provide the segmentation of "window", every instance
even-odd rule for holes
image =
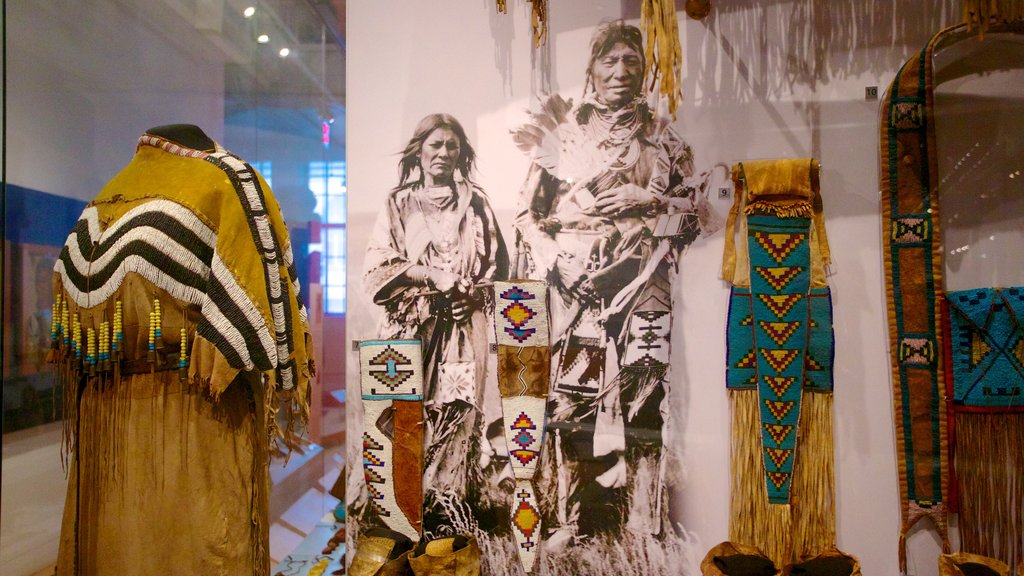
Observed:
[[[251,164],[252,168],[262,175],[268,186],[273,191],[272,170],[272,161],[262,161],[260,162],[252,162]]]
[[[347,192],[346,181],[346,165],[344,161],[315,161],[309,163],[309,188],[313,191],[317,202],[315,211],[322,223],[318,242],[309,244],[309,253],[313,255],[319,253],[320,261],[320,282],[322,286],[326,313],[331,314],[344,314],[346,309],[346,199]]]

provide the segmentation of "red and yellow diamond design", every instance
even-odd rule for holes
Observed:
[[[512,519],[513,526],[525,536],[526,541],[521,544],[522,547],[528,550],[537,544],[531,540],[533,538],[534,532],[540,522],[539,514],[530,501],[531,495],[527,490],[520,490],[516,495],[519,502]]]

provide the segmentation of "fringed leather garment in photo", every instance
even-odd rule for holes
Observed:
[[[135,158],[90,203],[69,235],[55,268],[51,358],[64,386],[65,448],[70,455],[68,492],[57,569],[60,574],[103,574],[136,572],[139,565],[158,565],[169,574],[265,574],[269,570],[268,475],[270,443],[303,427],[308,415],[308,384],[313,366],[307,355],[309,334],[284,221],[266,182],[249,166],[212,143],[210,150],[193,149],[148,133],[140,138]],[[278,429],[276,413],[285,410],[286,429]]]
[[[362,457],[365,482],[371,508],[382,525],[402,534],[413,541],[419,540],[422,529],[422,513],[423,503],[422,480],[424,428],[423,401],[424,371],[421,342],[417,340],[367,340],[359,342],[360,383],[364,414],[364,432],[362,438]]]
[[[527,280],[513,280],[505,282],[496,281],[494,285],[495,305],[495,331],[498,350],[498,380],[503,416],[503,428],[515,483],[511,512],[511,525],[520,562],[527,573],[533,572],[537,562],[541,533],[541,516],[533,481],[541,456],[545,422],[545,413],[550,373],[550,358],[547,298],[547,287],[543,281]]]
[[[906,534],[923,517],[932,519],[942,539],[944,552],[949,552],[947,514],[960,509],[959,529],[964,550],[1009,561],[1021,558],[1024,539],[1020,536],[1024,520],[1020,478],[1022,415],[1003,402],[1010,398],[999,394],[995,406],[972,405],[973,400],[946,402],[947,390],[952,390],[955,376],[948,360],[959,344],[945,333],[943,258],[938,191],[939,178],[935,135],[933,53],[939,41],[962,25],[939,32],[922,50],[905,64],[891,84],[883,102],[880,151],[884,260],[888,306],[902,518],[899,548],[900,570],[906,573]],[[950,458],[951,445],[964,463],[954,475]],[[987,385],[995,389],[1012,384],[1004,382]],[[1006,473],[1017,465],[1017,475]],[[986,345],[983,336],[975,341]]]
[[[732,171],[737,195],[728,219],[722,275],[733,284],[728,318],[727,383],[732,406],[732,496],[730,518],[730,541],[758,547],[779,567],[835,547],[835,517],[832,418],[832,367],[834,347],[830,293],[824,273],[830,259],[818,186],[818,163],[811,159],[740,163]],[[737,230],[745,241],[737,245],[733,237]]]

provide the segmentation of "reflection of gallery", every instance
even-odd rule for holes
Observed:
[[[4,493],[27,495],[34,447],[45,444],[62,470],[49,549],[25,575],[131,572],[372,576],[789,575],[1024,576],[1024,175],[1024,0],[954,0],[866,2],[680,0],[312,3],[291,16],[288,0],[203,2],[187,9],[164,0],[177,26],[158,40],[185,52],[166,73],[182,82],[181,62],[203,62],[200,91],[224,109],[190,120],[187,102],[166,103],[182,118],[133,126],[132,155],[95,158],[117,170],[81,170],[89,192],[61,195],[73,178],[30,162],[56,146],[17,138],[5,200]],[[35,76],[11,83],[13,118],[38,123],[51,80]],[[7,534],[26,507],[5,497],[0,562],[27,554]]]

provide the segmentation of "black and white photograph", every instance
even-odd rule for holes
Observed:
[[[818,158],[832,260],[832,278],[836,330],[835,487],[837,546],[858,556],[866,573],[884,573],[897,563],[862,552],[896,546],[899,518],[888,513],[898,496],[894,467],[866,456],[867,446],[892,443],[891,408],[882,324],[863,325],[870,314],[884,315],[877,228],[877,150],[855,143],[877,140],[877,100],[865,99],[865,86],[886,85],[899,67],[939,25],[945,12],[935,10],[921,21],[907,3],[825,7],[811,2],[710,3],[710,13],[701,18],[700,2],[675,2],[680,75],[643,21],[644,1],[550,3],[543,43],[535,43],[533,2],[502,2],[404,4],[396,11],[350,2],[351,50],[371,55],[349,64],[349,107],[369,112],[349,117],[349,341],[392,338],[421,340],[425,349],[422,542],[462,533],[473,536],[481,553],[481,575],[523,575],[510,522],[516,482],[506,445],[494,334],[492,283],[506,278],[546,283],[550,360],[543,443],[534,483],[537,516],[535,575],[627,574],[696,576],[709,550],[730,539],[732,416],[725,384],[729,284],[722,279],[725,230],[734,198],[732,167],[741,162],[781,158]],[[348,453],[349,545],[358,553],[360,536],[384,523],[370,512],[358,444],[350,439]],[[353,391],[347,401],[348,439],[362,437],[362,402]],[[912,534],[911,556],[927,557],[942,547]],[[350,341],[347,382],[360,382]]]
[[[610,18],[591,28],[586,51],[571,66],[582,89],[526,94],[519,113],[485,137],[516,157],[515,168],[477,147],[459,117],[475,119],[457,100],[442,104],[393,136],[391,150],[393,182],[368,204],[380,207],[372,217],[351,217],[350,269],[356,289],[349,324],[353,339],[416,339],[424,349],[423,539],[470,533],[478,539],[487,574],[518,574],[509,521],[513,477],[503,436],[494,355],[492,282],[509,278],[542,280],[548,285],[552,354],[545,434],[537,484],[542,530],[539,539],[542,570],[552,574],[586,574],[596,570],[660,574],[683,557],[697,554],[671,505],[681,474],[679,456],[664,440],[673,428],[673,388],[670,375],[674,282],[690,245],[720,229],[723,208],[709,200],[710,187],[728,184],[728,167],[698,155],[673,123],[664,98],[650,88],[643,33],[635,23]],[[349,491],[353,535],[386,523],[370,507],[361,470],[352,469]],[[357,248],[355,226],[373,220],[364,251]],[[349,406],[349,422],[363,421],[354,397]],[[442,95],[424,95],[427,100],[442,102]]]

